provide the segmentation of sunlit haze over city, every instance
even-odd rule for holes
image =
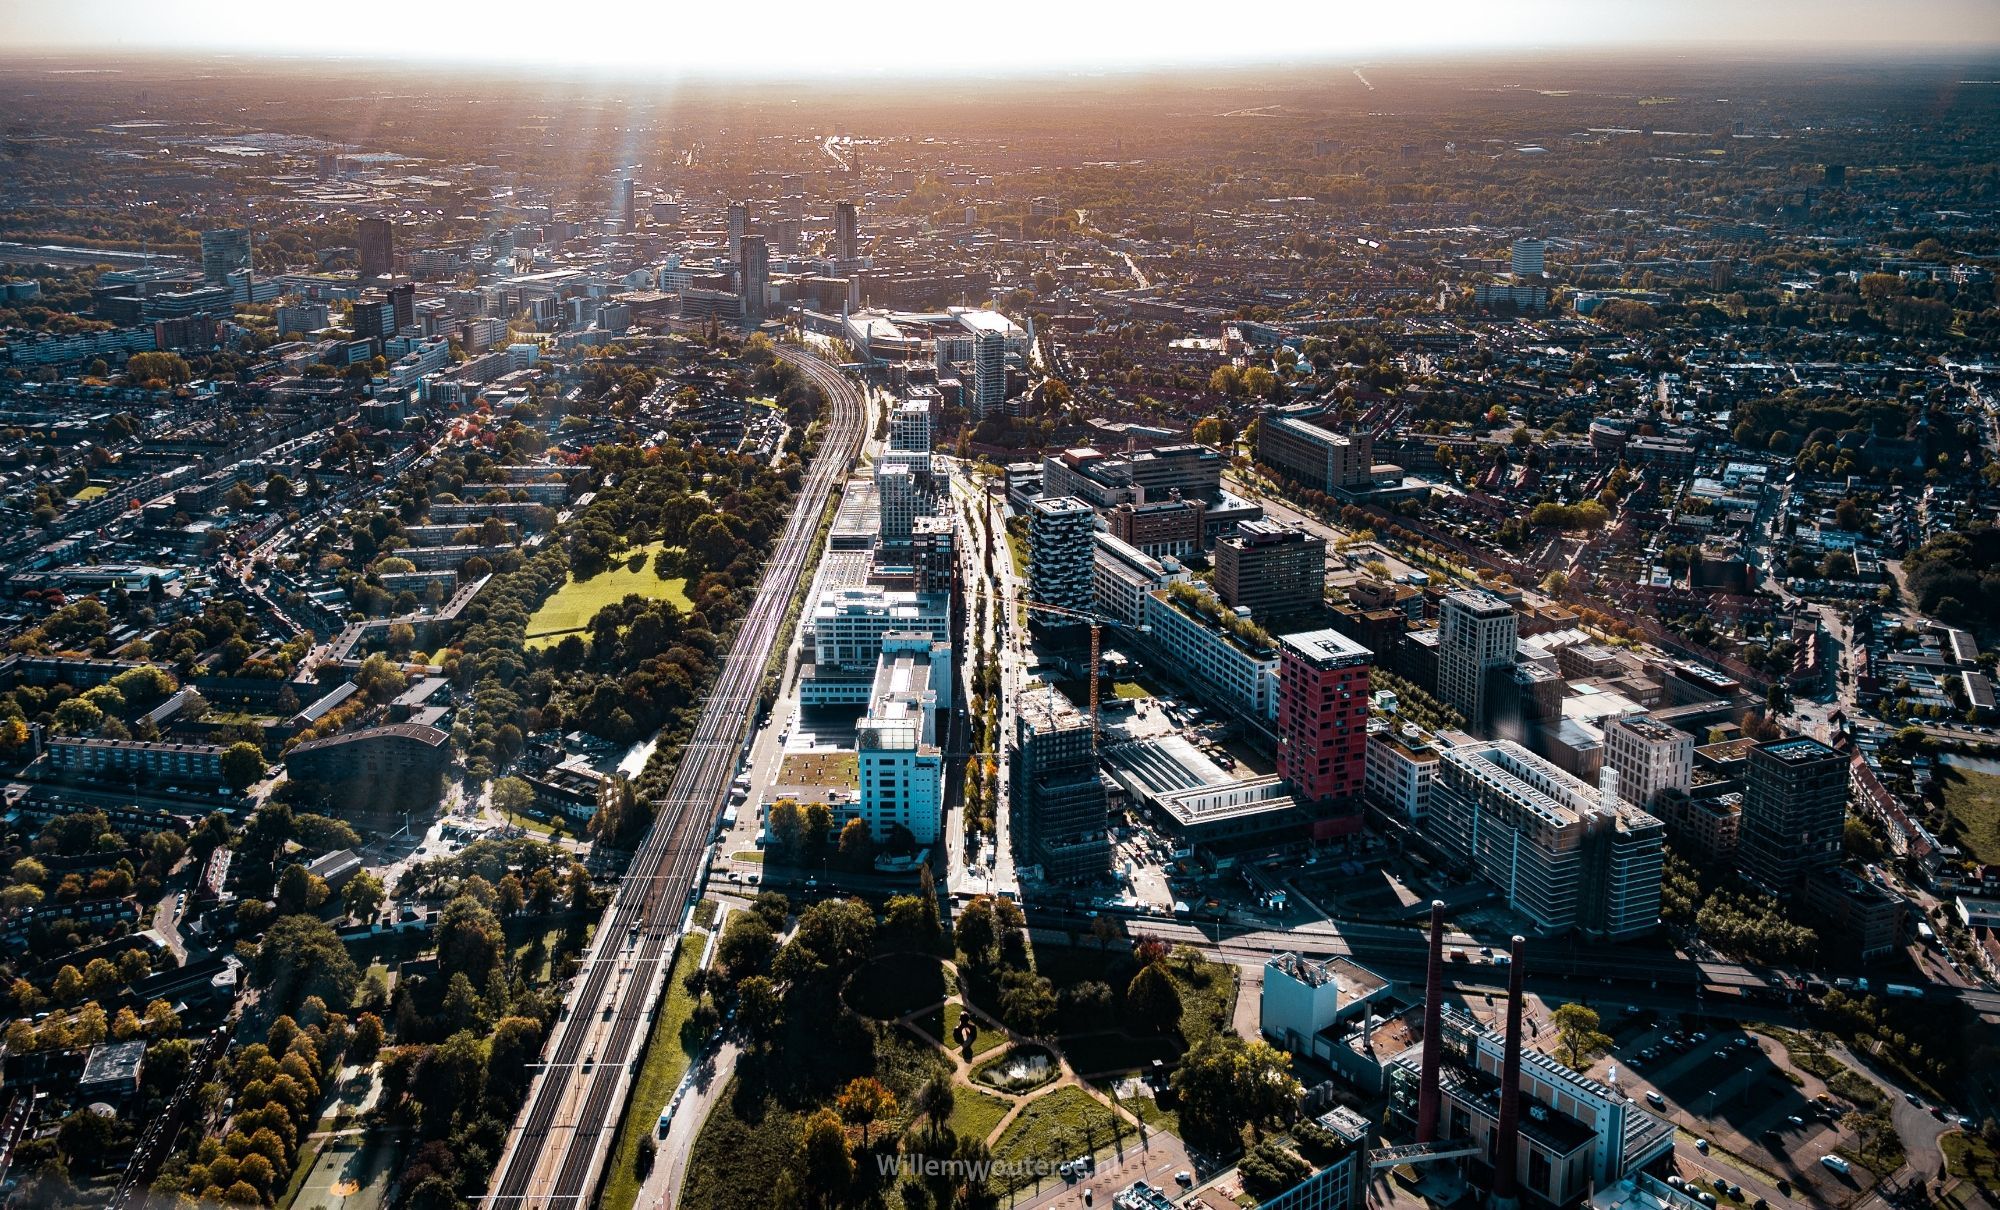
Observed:
[[[1894,6],[1855,0],[1619,0],[1418,1],[1400,4],[1270,0],[1230,9],[1178,0],[1155,4],[1028,0],[1001,6],[929,5],[905,12],[779,0],[747,7],[610,0],[573,14],[528,0],[503,0],[475,6],[360,0],[333,9],[236,0],[10,0],[0,11],[0,48],[104,52],[207,51],[294,57],[398,58],[502,64],[529,69],[601,68],[642,75],[753,76],[1032,74],[1061,70],[1596,48],[1611,50],[1722,48],[1788,56],[1838,49],[1866,53],[1991,46],[2000,38],[2000,10],[1984,0],[1919,0]]]
[[[0,0],[0,1210],[2000,1210],[2000,4],[1992,0],[1494,0],[806,4]]]

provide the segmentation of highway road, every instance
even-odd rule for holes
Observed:
[[[767,562],[756,599],[737,634],[647,837],[626,868],[539,1065],[526,1103],[509,1136],[487,1204],[504,1208],[541,1207],[580,1210],[594,1198],[688,914],[707,866],[706,850],[741,758],[765,669],[802,576],[816,561],[818,528],[829,495],[853,465],[866,432],[864,393],[832,364],[800,348],[788,345],[783,352],[827,397],[830,420],[789,522]]]

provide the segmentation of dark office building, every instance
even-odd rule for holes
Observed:
[[[1103,875],[1111,865],[1105,789],[1098,775],[1092,723],[1053,687],[1037,687],[1024,694],[1015,718],[1015,752],[1011,762],[1012,798],[1016,826],[1022,828],[1022,859],[1042,865],[1044,877],[1052,881],[1090,881]]]
[[[837,260],[845,262],[855,260],[858,254],[858,214],[856,206],[852,201],[841,201],[836,204],[835,217],[834,255]]]
[[[359,225],[359,275],[364,282],[392,274],[394,265],[394,225],[387,217],[374,216],[361,219]]]
[[[1810,737],[1796,736],[1757,745],[1748,757],[1741,822],[1739,858],[1743,874],[1776,892],[1787,895],[1797,890],[1808,874],[1838,865],[1842,854],[1843,833],[1849,790],[1849,760],[1845,755]]]
[[[766,319],[769,276],[768,246],[765,237],[758,235],[746,235],[741,238],[738,261],[739,285],[744,321],[752,326]]]
[[[395,334],[397,328],[394,303],[388,299],[376,297],[359,299],[352,304],[351,321],[355,338],[379,341]]]
[[[388,298],[392,308],[394,329],[398,332],[416,325],[415,304],[415,286],[411,283],[405,283],[391,288],[388,292]]]
[[[1256,620],[1297,615],[1314,609],[1324,600],[1326,540],[1269,520],[1242,521],[1236,534],[1219,539],[1214,548],[1214,588],[1223,601],[1233,607],[1248,607]]]

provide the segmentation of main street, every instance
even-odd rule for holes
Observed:
[[[526,1105],[510,1133],[487,1203],[503,1207],[580,1208],[593,1200],[658,1005],[707,862],[708,843],[742,752],[769,659],[805,572],[816,560],[819,525],[831,492],[855,462],[866,430],[863,392],[828,361],[793,345],[783,352],[827,397],[829,422],[786,529],[771,552],[755,601],[743,621],[645,840],[635,853],[597,931],[537,1070]]]

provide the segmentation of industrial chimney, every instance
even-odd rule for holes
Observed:
[[[1507,1020],[1502,1068],[1492,1204],[1495,1210],[1511,1210],[1518,1205],[1519,1089],[1524,1005],[1524,937],[1517,935],[1512,938]]]
[[[1433,900],[1431,906],[1429,951],[1427,971],[1416,1142],[1427,1143],[1436,1141],[1440,1099],[1439,1080],[1442,1046],[1441,1021],[1443,970],[1444,904],[1442,900]]]

